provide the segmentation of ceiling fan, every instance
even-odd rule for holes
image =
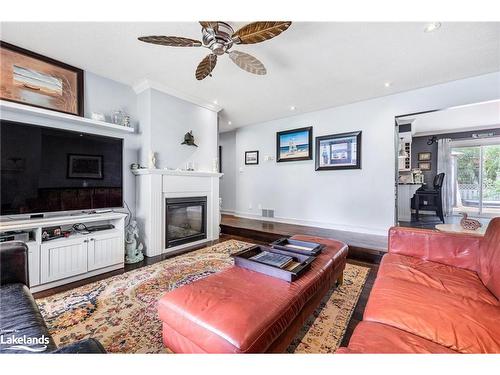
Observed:
[[[264,65],[256,58],[249,54],[239,51],[229,49],[235,44],[253,44],[262,42],[273,38],[277,36],[287,29],[291,25],[291,21],[266,21],[254,22],[246,25],[235,32],[228,23],[219,21],[199,21],[202,28],[202,41],[188,38],[172,36],[144,36],[137,38],[143,42],[167,46],[182,47],[203,47],[208,48],[211,52],[198,65],[195,75],[197,80],[202,80],[208,76],[212,76],[212,72],[217,62],[217,57],[227,53],[232,61],[242,69],[248,72],[259,75],[265,75],[267,71]]]

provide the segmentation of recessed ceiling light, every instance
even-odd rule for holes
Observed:
[[[230,121],[228,121],[228,125],[232,125],[232,122]]]
[[[296,107],[294,106],[290,106],[290,110],[293,111],[297,110],[296,109]]]
[[[218,100],[216,99],[212,101],[214,102],[213,103],[217,105],[218,104]]]
[[[424,32],[429,33],[437,30],[441,27],[441,23],[439,22],[434,22],[426,25],[424,29]]]
[[[385,82],[384,85],[386,87],[390,87],[391,86],[391,82]]]

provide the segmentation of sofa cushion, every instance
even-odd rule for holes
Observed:
[[[48,331],[43,318],[28,288],[24,284],[18,283],[4,285],[0,287],[0,329],[2,332],[4,342],[11,341],[6,339],[13,337],[18,338],[25,336],[32,339],[38,339],[45,336],[47,348],[42,352],[49,352],[57,348]],[[21,348],[17,349],[11,349],[14,344],[6,343],[0,343],[0,353],[23,353],[27,354],[32,352]],[[35,344],[31,345],[26,345],[36,348],[40,348],[44,346],[43,344]]]
[[[442,345],[453,350],[466,353],[500,353],[500,307],[468,298],[445,292],[410,281],[385,276],[376,279],[364,313],[364,320],[386,324]]]
[[[433,353],[458,353],[441,345],[404,331],[384,324],[363,321],[357,325],[350,339],[348,349],[341,348],[337,353],[374,353],[387,354],[410,353],[424,354]]]
[[[476,272],[416,258],[397,254],[386,254],[383,258],[378,273],[378,277],[390,277],[417,283],[423,286],[464,297],[471,298],[483,302],[495,305],[500,305],[498,300],[483,284]]]
[[[492,220],[489,225],[480,246],[480,256],[479,260],[480,266],[479,276],[488,289],[500,300],[500,217]]]

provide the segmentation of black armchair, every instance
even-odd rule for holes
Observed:
[[[0,353],[95,353],[105,353],[104,347],[95,339],[83,340],[58,349],[48,330],[44,320],[29,289],[28,258],[28,247],[22,242],[6,242],[0,244]]]
[[[443,173],[439,173],[434,177],[433,184],[433,189],[428,190],[421,188],[417,190],[412,200],[412,206],[415,210],[415,217],[418,222],[419,220],[419,210],[430,210],[435,211],[437,215],[444,224],[444,220],[442,200],[442,187],[444,182],[445,174]]]

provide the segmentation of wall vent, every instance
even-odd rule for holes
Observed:
[[[274,209],[262,209],[262,216],[264,217],[268,217],[273,218],[274,216]]]

